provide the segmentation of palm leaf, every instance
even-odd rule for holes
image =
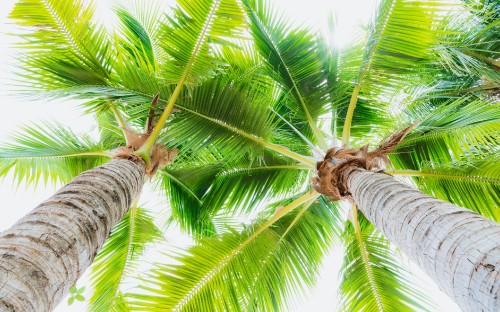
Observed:
[[[448,163],[454,160],[459,160],[476,157],[487,151],[494,149],[500,138],[500,102],[495,103],[482,98],[470,97],[465,97],[446,102],[435,109],[425,105],[419,105],[412,111],[408,110],[409,115],[416,120],[424,120],[405,139],[390,156],[398,169],[418,169],[427,162],[438,163]]]
[[[319,56],[316,37],[306,30],[293,30],[287,21],[273,12],[271,7],[262,0],[243,0],[242,2],[245,7],[250,23],[250,28],[256,45],[261,55],[265,60],[271,76],[282,86],[285,93],[289,94],[293,101],[289,102],[292,110],[299,111],[303,120],[307,122],[314,135],[311,139],[318,140],[323,149],[327,147],[321,132],[316,124],[318,117],[328,109],[328,102],[326,90],[324,86],[325,75],[322,60]]]
[[[125,216],[113,229],[111,235],[97,255],[95,260],[92,265],[90,278],[94,289],[89,301],[88,307],[89,311],[123,311],[123,306],[127,304],[121,294],[120,287],[126,276],[138,266],[137,260],[144,251],[147,245],[156,241],[162,238],[162,233],[156,226],[153,221],[153,217],[144,209],[133,206]]]
[[[452,12],[448,18],[447,24],[449,28],[455,30],[445,38],[446,43],[437,47],[436,51],[440,57],[439,61],[443,67],[449,70],[459,77],[467,77],[474,76],[478,79],[486,80],[487,83],[494,83],[500,79],[500,62],[496,61],[500,56],[500,40],[498,39],[500,34],[500,20],[490,18],[493,13],[482,13],[476,9],[469,12],[463,10],[456,12]]]
[[[215,176],[212,182],[210,190],[203,198],[203,204],[205,213],[209,216],[215,216],[216,213],[221,213],[228,215],[248,214],[258,206],[272,199],[280,199],[296,193],[302,190],[307,178],[309,168],[299,165],[294,164],[289,161],[274,157],[266,152],[263,159],[258,162],[248,163],[248,161],[241,161],[231,164],[225,168]]]
[[[102,27],[97,27],[93,20],[94,8],[92,3],[85,5],[83,0],[69,1],[45,0],[22,0],[17,2],[10,16],[20,25],[29,27],[31,31],[21,36],[27,41],[20,46],[27,51],[18,58],[23,70],[19,73],[27,83],[35,85],[38,90],[43,89],[49,91],[53,91],[59,88],[78,85],[99,84],[104,84],[110,73],[110,47],[106,33]]]
[[[398,0],[386,0],[381,2],[373,22],[369,27],[368,35],[364,53],[346,115],[343,132],[343,144],[348,144],[353,115],[359,98],[365,98],[376,101],[368,104],[376,105],[379,110],[386,111],[391,103],[387,101],[390,96],[399,92],[423,77],[426,70],[432,63],[433,57],[432,48],[438,44],[443,34],[441,23],[445,12],[449,9],[449,4],[438,1]],[[371,120],[367,119],[363,122],[371,124]]]
[[[97,143],[87,135],[77,135],[66,127],[58,123],[52,124],[44,123],[39,126],[34,125],[22,127],[20,132],[12,136],[12,143],[5,143],[0,151],[0,175],[3,176],[12,171],[15,179],[19,182],[24,181],[28,184],[36,185],[42,180],[45,184],[49,181],[55,183],[61,182],[66,183],[81,172],[95,167],[105,162],[112,156],[107,150],[115,147],[106,142]]]
[[[168,131],[171,144],[183,147],[180,149],[196,151],[208,145],[214,145],[221,152],[235,159],[247,153],[251,153],[258,157],[262,152],[262,141],[270,137],[270,132],[272,119],[270,110],[266,109],[270,103],[264,98],[255,97],[254,91],[256,87],[249,84],[250,80],[236,81],[230,76],[221,75],[214,79],[210,80],[195,88],[188,95],[187,91],[178,101],[178,106],[182,111],[170,122]]]
[[[201,244],[179,253],[175,258],[179,265],[157,264],[146,279],[152,286],[145,286],[146,294],[130,294],[132,307],[142,312],[157,309],[179,311],[245,311],[278,310],[287,306],[285,297],[302,289],[304,283],[311,285],[314,281],[320,263],[321,255],[331,244],[334,236],[332,230],[336,222],[331,210],[322,205],[312,205],[307,211],[286,216],[272,228],[262,228],[259,220],[241,233],[227,233],[221,236],[203,240]]]
[[[117,14],[121,21],[123,26],[122,29],[122,37],[126,39],[122,43],[124,47],[135,60],[139,67],[143,64],[153,72],[157,66],[151,39],[145,28],[127,11],[123,9],[118,9]]]
[[[407,171],[403,170],[395,173],[404,175],[415,176],[414,181],[422,191],[433,196],[473,210],[493,220],[500,221],[500,158],[497,152],[485,155],[480,159],[457,162],[446,164],[439,164],[427,163],[418,171]]]
[[[176,83],[183,81],[188,85],[194,85],[212,76],[222,64],[211,52],[209,42],[221,43],[230,38],[242,36],[243,15],[239,5],[233,0],[210,0],[204,1],[178,0],[178,7],[173,10],[166,23],[162,25],[159,38],[162,47],[170,59],[166,67],[162,70],[161,75],[167,82]]]
[[[174,166],[167,168],[160,172],[161,176],[161,184],[160,186],[170,200],[170,206],[172,210],[171,219],[176,221],[182,230],[192,234],[213,235],[215,230],[213,225],[210,219],[204,217],[202,200],[209,188],[212,181],[218,172],[224,168],[219,163],[211,164],[203,163],[197,166],[191,162],[189,166],[177,168]]]

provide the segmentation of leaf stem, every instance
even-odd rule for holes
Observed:
[[[345,121],[342,136],[342,144],[344,147],[348,147],[349,143],[352,120],[354,112],[355,107],[357,103],[358,98],[361,85],[364,80],[366,73],[369,71],[375,56],[375,53],[380,43],[380,39],[383,35],[388,23],[392,11],[392,7],[395,5],[395,0],[391,0],[391,3],[383,19],[384,20],[377,24],[377,28],[374,34],[375,38],[375,42],[370,48],[369,53],[367,57],[362,64],[360,69],[358,78],[354,89],[351,98],[349,105],[348,110]],[[370,38],[367,38],[367,43],[370,42]]]
[[[111,103],[110,104],[110,108],[113,113],[118,124],[126,140],[126,144],[128,145],[129,143],[127,137],[128,139],[127,131],[126,133],[127,125],[123,117],[119,111],[116,107],[114,102],[113,102]]]
[[[313,204],[317,197],[313,198],[312,198],[304,204],[302,208],[297,214],[294,219],[290,224],[282,235],[282,239],[287,235],[290,230],[302,216],[312,204]]]
[[[353,91],[348,108],[342,134],[342,144],[345,148],[349,146],[350,133],[353,116],[355,107],[356,107],[358,97],[360,89],[360,83],[357,83]]]

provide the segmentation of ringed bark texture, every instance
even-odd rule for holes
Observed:
[[[500,224],[485,218],[467,209],[428,196],[388,175],[360,170],[356,170],[351,173],[348,179],[348,186],[355,201],[362,212],[385,236],[423,269],[464,311],[500,311]]]
[[[109,236],[111,229],[125,214],[140,191],[144,182],[145,164],[123,159],[114,159],[104,165],[82,173],[41,204],[6,231],[0,234],[0,311],[50,311],[55,307],[94,259],[97,252]]]

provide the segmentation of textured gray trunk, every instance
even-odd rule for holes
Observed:
[[[399,248],[416,263],[465,311],[500,311],[500,224],[485,218],[471,211],[431,197],[387,175],[364,171],[353,171],[348,179],[348,185],[353,197],[359,208],[368,219],[384,234],[386,238]]]
[[[67,293],[70,288],[92,262],[97,252],[108,237],[113,226],[125,215],[133,200],[139,193],[143,184],[145,172],[144,165],[121,159],[114,159],[100,167],[84,172],[62,188],[54,195],[41,204],[6,231],[0,234],[0,311],[33,311],[40,312],[52,310]]]

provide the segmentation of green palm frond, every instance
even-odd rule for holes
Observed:
[[[453,29],[453,33],[446,37],[446,43],[436,48],[436,51],[440,57],[439,61],[443,66],[458,76],[474,76],[478,78],[492,82],[497,82],[500,78],[500,63],[498,59],[500,56],[500,21],[497,19],[490,19],[492,13],[480,14],[476,9],[471,12],[464,11],[452,12],[448,18],[447,24],[449,28]]]
[[[229,163],[220,161],[196,163],[192,162],[182,163],[178,167],[175,165],[162,171],[162,178],[161,185],[170,200],[172,211],[172,219],[178,221],[183,230],[193,233],[200,233],[204,235],[214,234],[213,223],[215,219],[222,217],[227,221],[232,218],[236,218],[241,215],[246,215],[252,211],[249,207],[255,207],[271,199],[283,198],[302,189],[307,177],[309,168],[292,163],[285,159],[278,158],[266,152],[261,160],[252,162],[241,160]]]
[[[231,158],[237,158],[248,153],[258,156],[262,151],[261,140],[270,138],[270,132],[272,119],[271,112],[268,108],[270,104],[267,98],[257,97],[254,91],[258,86],[250,85],[250,80],[236,81],[231,76],[219,75],[219,76],[196,87],[190,93],[186,92],[179,98],[177,107],[182,111],[169,123],[168,134],[168,139],[173,146],[181,146],[181,150],[191,150],[196,151],[209,145],[214,145],[222,153],[227,155]]]
[[[27,51],[19,57],[19,61],[22,66],[21,77],[31,86],[48,91],[56,91],[60,88],[69,87],[80,85],[104,84],[110,73],[110,46],[106,31],[92,20],[94,12],[93,4],[86,5],[83,0],[69,1],[45,0],[19,0],[15,6],[10,16],[20,25],[29,27],[30,31],[20,36],[27,41],[19,45]]]
[[[358,79],[359,71],[363,61],[363,51],[364,47],[361,43],[355,42],[345,47],[336,49],[330,48],[324,44],[327,50],[324,55],[325,63],[330,63],[328,82],[329,95],[332,103],[331,116],[332,121],[331,126],[332,137],[339,139],[343,130],[349,103],[356,86],[355,81]],[[374,132],[385,131],[394,127],[394,120],[390,112],[386,110],[381,110],[380,107],[386,105],[376,98],[357,97],[356,112],[353,116],[350,133],[354,137],[360,137],[365,139]],[[324,38],[322,42],[327,42],[328,38]],[[337,142],[334,146],[341,145]]]
[[[118,9],[117,14],[121,21],[123,26],[121,31],[122,35],[121,37],[125,39],[122,43],[124,49],[126,49],[135,61],[138,68],[143,66],[154,72],[157,66],[152,42],[150,37],[146,30],[129,12],[122,9]]]
[[[123,134],[123,130],[119,126],[115,116],[109,109],[109,101],[102,106],[106,106],[106,109],[104,111],[96,113],[97,126],[97,130],[99,134],[99,142],[105,142],[105,144],[113,147],[126,146],[126,140]]]
[[[383,0],[380,5],[373,22],[368,28],[368,35],[361,64],[355,81],[355,85],[346,114],[343,132],[343,143],[348,144],[353,116],[357,114],[355,108],[359,99],[368,98],[370,105],[376,105],[379,110],[386,111],[391,103],[387,100],[394,94],[398,93],[409,85],[426,77],[423,73],[432,63],[433,57],[432,50],[440,41],[442,37],[441,23],[445,12],[450,8],[451,4],[440,1],[396,0]],[[365,123],[372,123],[370,119],[365,119]]]
[[[314,283],[321,259],[320,255],[330,247],[335,235],[334,230],[339,223],[335,216],[335,211],[324,204],[312,204],[308,202],[307,206],[311,205],[308,210],[287,215],[271,228],[261,228],[261,222],[257,221],[241,233],[227,233],[221,236],[202,240],[202,244],[181,252],[174,258],[181,264],[175,265],[157,263],[145,279],[149,284],[143,287],[147,294],[130,294],[130,302],[135,310],[142,311],[161,310],[184,311],[262,311],[279,310],[287,307],[286,297],[302,289],[304,283],[309,286]]]
[[[160,186],[170,200],[170,206],[172,210],[172,214],[171,219],[176,221],[182,230],[186,231],[191,234],[213,235],[215,230],[213,225],[210,219],[204,217],[203,208],[203,198],[209,189],[211,182],[218,173],[223,170],[223,166],[217,163],[213,164],[202,163],[201,165],[197,165],[190,163],[188,167],[174,168],[167,168],[161,171],[161,182]]]
[[[44,124],[22,127],[20,132],[13,136],[10,143],[5,143],[0,151],[0,175],[4,176],[11,171],[18,182],[24,181],[28,184],[36,185],[40,182],[67,183],[75,176],[84,171],[95,167],[107,161],[112,155],[107,151],[117,146],[110,146],[105,142],[96,143],[89,135],[77,135],[60,123],[42,123]]]
[[[495,148],[500,139],[500,102],[493,102],[486,99],[474,97],[464,97],[445,102],[436,108],[423,104],[415,106],[413,111],[407,111],[413,120],[423,120],[415,130],[406,137],[391,155],[391,158],[398,169],[418,169],[427,162],[438,163],[447,163],[453,160],[459,160],[476,157]]]
[[[427,163],[418,171],[407,171],[403,170],[396,174],[415,176],[414,180],[418,187],[424,192],[433,196],[473,210],[495,221],[500,221],[500,157],[498,153],[485,154],[480,160],[472,160],[457,162],[446,164],[439,164]]]
[[[242,10],[235,0],[212,0],[208,1],[178,0],[178,6],[168,18],[167,22],[161,26],[160,37],[161,46],[169,57],[169,61],[161,72],[161,76],[168,82],[173,83],[184,80],[186,85],[194,85],[215,74],[223,64],[220,60],[216,59],[210,50],[210,44],[223,43],[229,38],[242,37],[244,21]],[[188,68],[189,72],[181,70]]]
[[[370,26],[363,60],[357,82],[365,92],[378,86],[386,87],[395,84],[399,86],[400,82],[396,81],[401,73],[406,75],[422,70],[422,65],[428,64],[432,59],[432,48],[438,44],[441,37],[440,26],[444,13],[450,9],[452,4],[440,1],[394,0],[386,0],[381,3],[374,21]]]
[[[378,231],[373,228],[360,213],[361,235],[363,246],[356,237],[355,230],[351,223],[347,222],[343,236],[345,247],[344,263],[341,269],[341,284],[339,290],[341,311],[413,311],[417,310],[424,311],[432,304],[417,283],[415,278],[403,267],[394,250]],[[363,256],[363,251],[367,254],[366,262]],[[364,246],[364,251],[360,247]]]
[[[148,12],[149,5],[145,5],[144,8],[134,10],[134,14],[128,11],[125,5],[116,7],[116,13],[120,21],[118,28],[118,34],[115,35],[116,63],[114,74],[108,84],[108,90],[103,94],[95,94],[94,96],[102,96],[106,95],[109,99],[118,99],[129,105],[127,109],[132,111],[139,110],[144,117],[149,109],[145,104],[150,102],[151,98],[159,92],[161,99],[167,99],[172,95],[173,87],[165,83],[164,79],[158,75],[163,65],[164,67],[168,59],[160,46],[161,40],[159,39],[160,29],[165,22],[164,18],[157,16],[160,13],[153,14],[149,19],[141,18],[142,22],[137,19],[135,15],[143,16],[144,11]],[[135,94],[135,97],[130,97],[125,94],[116,93],[113,89],[119,90],[124,93],[131,92]],[[156,26],[150,25],[156,22]]]
[[[223,212],[226,215],[248,214],[260,204],[264,203],[272,199],[277,199],[289,196],[302,190],[307,178],[309,174],[309,168],[289,162],[289,161],[274,157],[266,153],[263,159],[259,162],[247,163],[249,162],[241,162],[232,164],[216,175],[211,186],[210,190],[203,199],[204,212],[209,215],[213,216],[217,213]]]
[[[292,29],[287,21],[273,12],[272,8],[263,0],[243,0],[242,2],[245,7],[250,23],[250,28],[257,48],[264,59],[272,77],[281,85],[285,93],[289,95],[293,100],[289,102],[292,110],[300,112],[302,119],[310,125],[310,132],[324,149],[327,146],[323,139],[323,135],[316,124],[318,117],[328,109],[328,102],[326,88],[324,87],[325,75],[323,68],[323,62],[318,53],[318,43],[314,35],[309,31],[304,29],[300,30]]]
[[[166,5],[159,0],[150,1],[146,2],[138,0],[126,0],[116,4],[115,10],[121,22],[121,26],[120,37],[115,39],[119,41],[123,38],[130,46],[128,50],[132,56],[138,52],[137,56],[143,59],[147,63],[152,65],[154,70],[163,65],[167,61],[166,54],[160,46],[160,31],[161,27],[165,22]]]
[[[145,210],[134,205],[121,221],[114,227],[110,236],[96,257],[91,268],[91,280],[93,288],[93,293],[89,300],[88,311],[123,311],[124,305],[128,305],[121,294],[120,286],[127,275],[137,267],[137,259],[141,256],[147,245],[160,240],[162,237],[162,233],[156,226],[153,221],[153,217]]]

